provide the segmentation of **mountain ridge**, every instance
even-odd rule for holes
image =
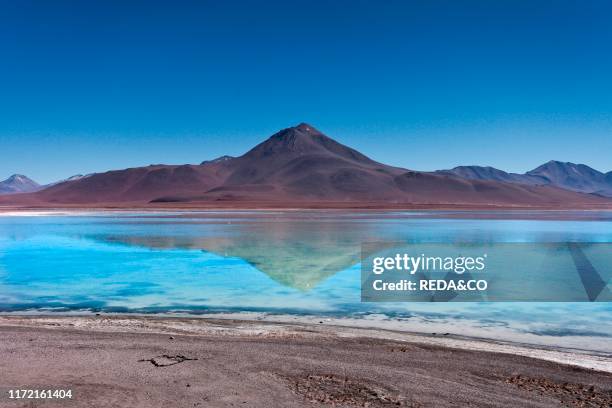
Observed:
[[[447,170],[440,170],[435,173],[453,174],[470,179],[505,181],[519,184],[536,185],[548,185],[571,191],[601,195],[607,197],[612,197],[612,172],[603,173],[583,164],[552,160],[522,174],[506,172],[490,166],[460,166]]]
[[[452,206],[562,207],[611,205],[612,201],[594,194],[584,194],[559,188],[548,183],[522,183],[515,180],[521,176],[492,168],[472,166],[472,170],[463,169],[460,175],[457,169],[434,172],[419,172],[380,163],[353,149],[334,140],[307,123],[280,130],[239,157],[225,156],[196,165],[155,165],[96,173],[50,186],[40,191],[11,197],[0,197],[0,205],[60,206],[65,205],[163,205],[244,206],[251,202],[279,207],[294,206],[368,206],[375,207],[411,205]],[[524,176],[534,180],[544,180],[547,173]]]

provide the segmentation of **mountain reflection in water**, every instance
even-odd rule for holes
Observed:
[[[309,290],[328,277],[359,263],[362,242],[374,239],[373,226],[368,223],[322,223],[292,220],[292,221],[257,223],[233,223],[225,225],[221,234],[215,234],[215,229],[202,231],[202,236],[152,236],[133,236],[112,235],[98,238],[109,242],[148,247],[155,249],[180,249],[201,250],[225,257],[240,258],[282,285],[301,290]]]

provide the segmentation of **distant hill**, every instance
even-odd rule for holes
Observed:
[[[0,182],[0,194],[6,194],[23,193],[37,191],[42,187],[39,184],[26,176],[18,174],[14,174],[5,180]]]
[[[472,168],[468,170],[452,170],[432,173],[413,171],[376,162],[363,154],[328,137],[310,125],[303,123],[278,132],[239,157],[224,157],[197,165],[157,165],[98,173],[54,185],[38,192],[11,198],[0,197],[0,204],[48,206],[67,205],[99,206],[104,205],[176,205],[244,207],[261,205],[277,207],[341,206],[354,207],[375,207],[421,205],[428,206],[577,207],[592,207],[612,205],[612,200],[590,194],[582,194],[553,186],[544,175],[529,175],[530,182],[516,182],[517,176],[489,168]]]
[[[234,156],[224,155],[217,158],[216,159],[208,160],[201,162],[202,165],[207,164],[214,163],[218,163],[234,159]]]
[[[489,180],[532,185],[540,185],[547,184],[544,179],[534,176],[525,175],[525,174],[510,173],[488,166],[474,166],[459,166],[449,170],[442,170],[435,172],[441,174],[452,174],[464,178],[474,180]]]
[[[490,180],[531,185],[549,185],[572,191],[596,194],[612,198],[612,171],[605,174],[585,165],[552,160],[524,174],[509,173],[492,167],[472,166],[461,166],[448,170],[437,171],[438,174],[453,174],[465,178],[475,180]]]
[[[609,177],[610,173],[607,175],[583,164],[576,164],[568,162],[550,161],[545,164],[538,167],[526,173],[526,175],[539,177],[545,180],[550,184],[559,187],[574,191],[599,194],[605,196],[612,197],[612,177]]]

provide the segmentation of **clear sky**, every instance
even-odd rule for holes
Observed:
[[[336,139],[380,161],[417,170],[445,169],[461,164],[490,165],[510,171],[523,172],[551,159],[584,163],[602,171],[612,171],[612,2],[606,1],[481,0],[287,1],[124,1],[0,0],[0,179],[19,172],[45,183],[77,174],[158,163],[195,163],[224,154],[239,155],[281,128],[306,121]]]

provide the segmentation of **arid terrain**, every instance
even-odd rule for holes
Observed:
[[[227,320],[102,316],[72,317],[0,317],[0,383],[2,407],[68,406],[81,407],[269,407],[273,406],[294,407],[325,406],[360,407],[451,407],[462,406],[485,407],[609,407],[612,403],[612,367],[607,359],[599,360],[609,372],[599,371],[501,352],[485,352],[463,346],[453,347],[441,344],[463,344],[452,339],[433,343],[428,336],[403,336],[399,333],[318,325],[278,324]],[[72,389],[73,397],[70,401],[8,400],[7,390],[16,388]]]

